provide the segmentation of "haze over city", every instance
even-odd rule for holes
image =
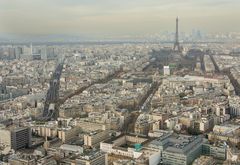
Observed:
[[[181,26],[180,31],[189,32],[194,28],[200,29],[205,32],[239,32],[240,20],[239,22],[240,9],[239,11],[240,4],[239,0],[157,0],[123,0],[119,1],[115,0],[23,0],[19,1],[15,0],[0,0],[0,34],[22,37],[23,35],[38,37],[36,36],[59,35],[75,35],[95,38],[99,39],[104,36],[108,36],[119,37],[123,35],[129,36],[151,34],[159,33],[165,31],[174,31],[174,23],[172,20],[178,15],[181,20]]]

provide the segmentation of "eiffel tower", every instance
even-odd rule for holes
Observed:
[[[177,16],[176,21],[176,29],[175,40],[173,50],[176,51],[180,52],[181,50],[179,42],[179,38],[178,27],[178,23],[179,19]]]

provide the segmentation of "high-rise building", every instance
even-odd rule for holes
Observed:
[[[11,131],[11,145],[12,149],[17,150],[23,148],[27,147],[26,148],[31,146],[31,129],[29,128],[19,128],[21,127],[17,128]]]
[[[12,149],[17,150],[23,148],[27,148],[31,146],[31,129],[26,127],[17,127],[19,128],[7,129],[1,129],[0,132],[0,142],[6,145],[11,147]]]
[[[28,59],[28,60],[32,59],[32,48],[30,47],[24,46],[22,50],[21,59]]]
[[[10,60],[15,59],[15,48],[11,47],[12,48],[8,48],[8,59]]]
[[[42,60],[55,59],[56,57],[56,53],[54,48],[53,47],[49,47],[48,46],[41,48],[41,58]]]
[[[23,52],[22,48],[20,47],[16,47],[15,50],[15,57],[16,59],[20,59],[20,57]]]
[[[170,67],[168,66],[164,66],[164,70],[163,68],[164,72],[165,77],[166,76],[170,75]]]
[[[46,47],[42,47],[40,51],[41,56],[41,60],[47,60],[47,58]]]
[[[52,47],[47,47],[46,50],[47,58],[50,59],[55,59],[55,49]]]

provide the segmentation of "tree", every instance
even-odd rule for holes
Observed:
[[[202,133],[197,129],[192,127],[188,127],[187,132],[191,135],[198,135]]]
[[[179,93],[179,97],[182,98],[186,96],[184,92],[180,92],[182,93]]]
[[[236,146],[240,151],[240,142],[238,142]]]

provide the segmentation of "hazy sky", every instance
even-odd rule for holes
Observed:
[[[0,34],[33,35],[64,34],[106,35],[133,35],[158,33],[165,30],[174,31],[175,16],[180,16],[180,23],[181,31],[190,31],[194,28],[209,32],[223,32],[240,31],[240,0],[0,0]]]

